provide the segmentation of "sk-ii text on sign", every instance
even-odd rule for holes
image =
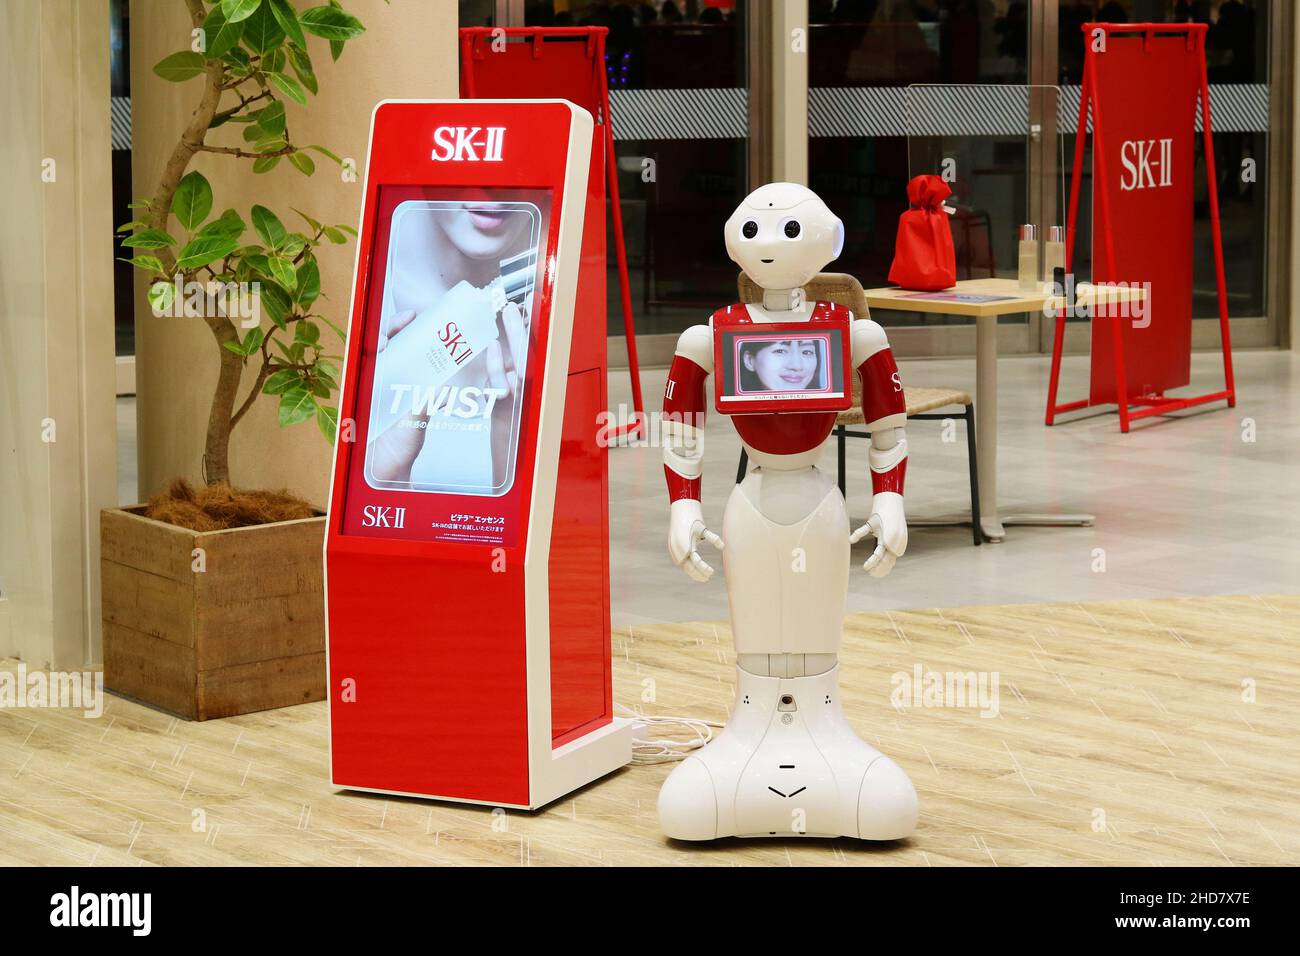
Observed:
[[[505,127],[487,127],[439,126],[433,132],[434,148],[431,155],[433,161],[501,162]]]
[[[1126,141],[1122,145],[1120,157],[1124,171],[1120,178],[1121,189],[1125,191],[1172,186],[1172,138]]]

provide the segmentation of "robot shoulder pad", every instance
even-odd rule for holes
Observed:
[[[711,328],[706,325],[697,325],[687,328],[679,337],[675,353],[690,360],[707,372],[712,372],[713,360],[713,334]]]
[[[889,343],[884,330],[878,323],[870,319],[855,319],[852,324],[853,364],[855,368],[876,353],[889,348]]]

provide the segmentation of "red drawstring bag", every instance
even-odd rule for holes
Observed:
[[[911,208],[901,215],[897,233],[895,255],[888,277],[889,281],[905,289],[923,291],[937,291],[951,288],[956,282],[955,252],[947,213],[943,210],[943,201],[952,194],[950,187],[937,175],[922,175],[913,178],[906,187]]]

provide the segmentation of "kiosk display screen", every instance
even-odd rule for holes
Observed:
[[[381,186],[356,385],[358,395],[356,430],[343,532],[383,537],[513,544],[518,505],[510,499],[520,453],[532,425],[523,414],[534,363],[534,307],[541,297],[550,215],[550,190]]]

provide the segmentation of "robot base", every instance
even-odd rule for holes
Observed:
[[[698,841],[731,836],[754,837],[848,837],[880,841],[901,839],[913,832],[918,816],[916,791],[903,769],[859,738],[844,720],[838,696],[838,664],[820,675],[790,678],[756,676],[738,667],[736,702],[732,718],[718,738],[682,762],[666,779],[657,801],[661,829],[671,838]]]

